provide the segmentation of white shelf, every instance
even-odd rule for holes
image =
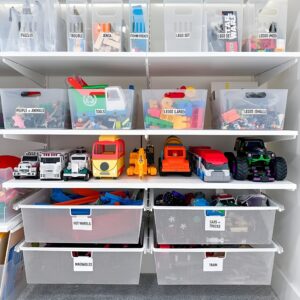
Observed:
[[[124,175],[115,180],[111,179],[92,179],[87,182],[74,180],[75,181],[44,181],[27,179],[19,180],[12,180],[8,181],[3,184],[3,188],[34,188],[38,189],[43,188],[91,188],[95,189],[103,188],[108,189],[112,188],[117,189],[151,189],[149,188],[158,189],[244,189],[248,190],[251,189],[274,190],[289,190],[293,191],[297,189],[297,185],[287,180],[268,183],[245,181],[236,181],[234,180],[228,183],[207,183],[202,181],[196,176],[189,177],[175,176],[162,177],[158,176],[152,177],[149,176],[140,181],[136,176],[130,177]]]
[[[256,137],[263,138],[266,142],[270,141],[291,140],[295,139],[298,135],[298,131],[286,130],[271,131],[259,130],[197,130],[147,130],[143,129],[131,130],[71,130],[67,129],[63,130],[48,129],[50,130],[26,129],[0,129],[0,135],[7,137],[19,135],[26,136],[93,136],[108,135],[131,136],[167,136],[171,135],[184,136],[228,136],[235,137],[239,136],[252,137]]]

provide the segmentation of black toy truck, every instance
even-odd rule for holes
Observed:
[[[287,164],[285,159],[281,157],[276,157],[275,153],[267,150],[265,146],[264,141],[260,139],[242,138],[237,138],[234,149],[236,151],[236,155],[230,151],[224,154],[228,158],[230,171],[234,179],[239,180],[245,180],[247,179],[258,182],[271,182],[275,180],[281,181],[285,179],[287,175]]]

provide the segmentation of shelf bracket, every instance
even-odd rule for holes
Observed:
[[[6,58],[2,58],[2,62],[22,75],[39,85],[40,87],[45,88],[47,87],[47,83],[46,76],[30,69],[11,60]]]
[[[271,69],[259,74],[255,75],[255,79],[259,84],[260,86],[265,83],[266,83],[272,79],[274,77],[280,74],[288,69],[298,63],[298,59],[296,58],[297,59],[292,59]]]

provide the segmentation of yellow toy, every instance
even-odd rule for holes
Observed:
[[[145,175],[149,175],[153,176],[157,175],[157,170],[155,166],[153,165],[148,165],[147,157],[144,148],[139,148],[138,150],[136,149],[130,153],[129,163],[130,165],[127,169],[127,175],[129,176],[138,175],[141,180]]]

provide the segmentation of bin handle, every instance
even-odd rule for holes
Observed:
[[[21,240],[20,242],[15,245],[14,251],[18,253],[20,253],[22,250],[21,249],[25,244],[26,243],[25,240]]]
[[[21,93],[21,97],[39,97],[41,96],[41,92],[37,91],[24,91],[22,92]]]
[[[80,252],[82,251],[73,251],[72,250],[71,255],[73,258],[76,257],[92,257],[92,252],[84,251]]]
[[[209,252],[205,252],[205,258],[215,257],[217,258],[221,258],[225,259],[226,257],[226,253],[224,252],[211,252],[207,251]],[[217,254],[217,256],[214,256],[214,254]],[[207,255],[210,254],[212,255]]]
[[[276,249],[277,249],[277,253],[280,254],[282,254],[284,251],[283,247],[278,243],[273,241],[273,244]]]

